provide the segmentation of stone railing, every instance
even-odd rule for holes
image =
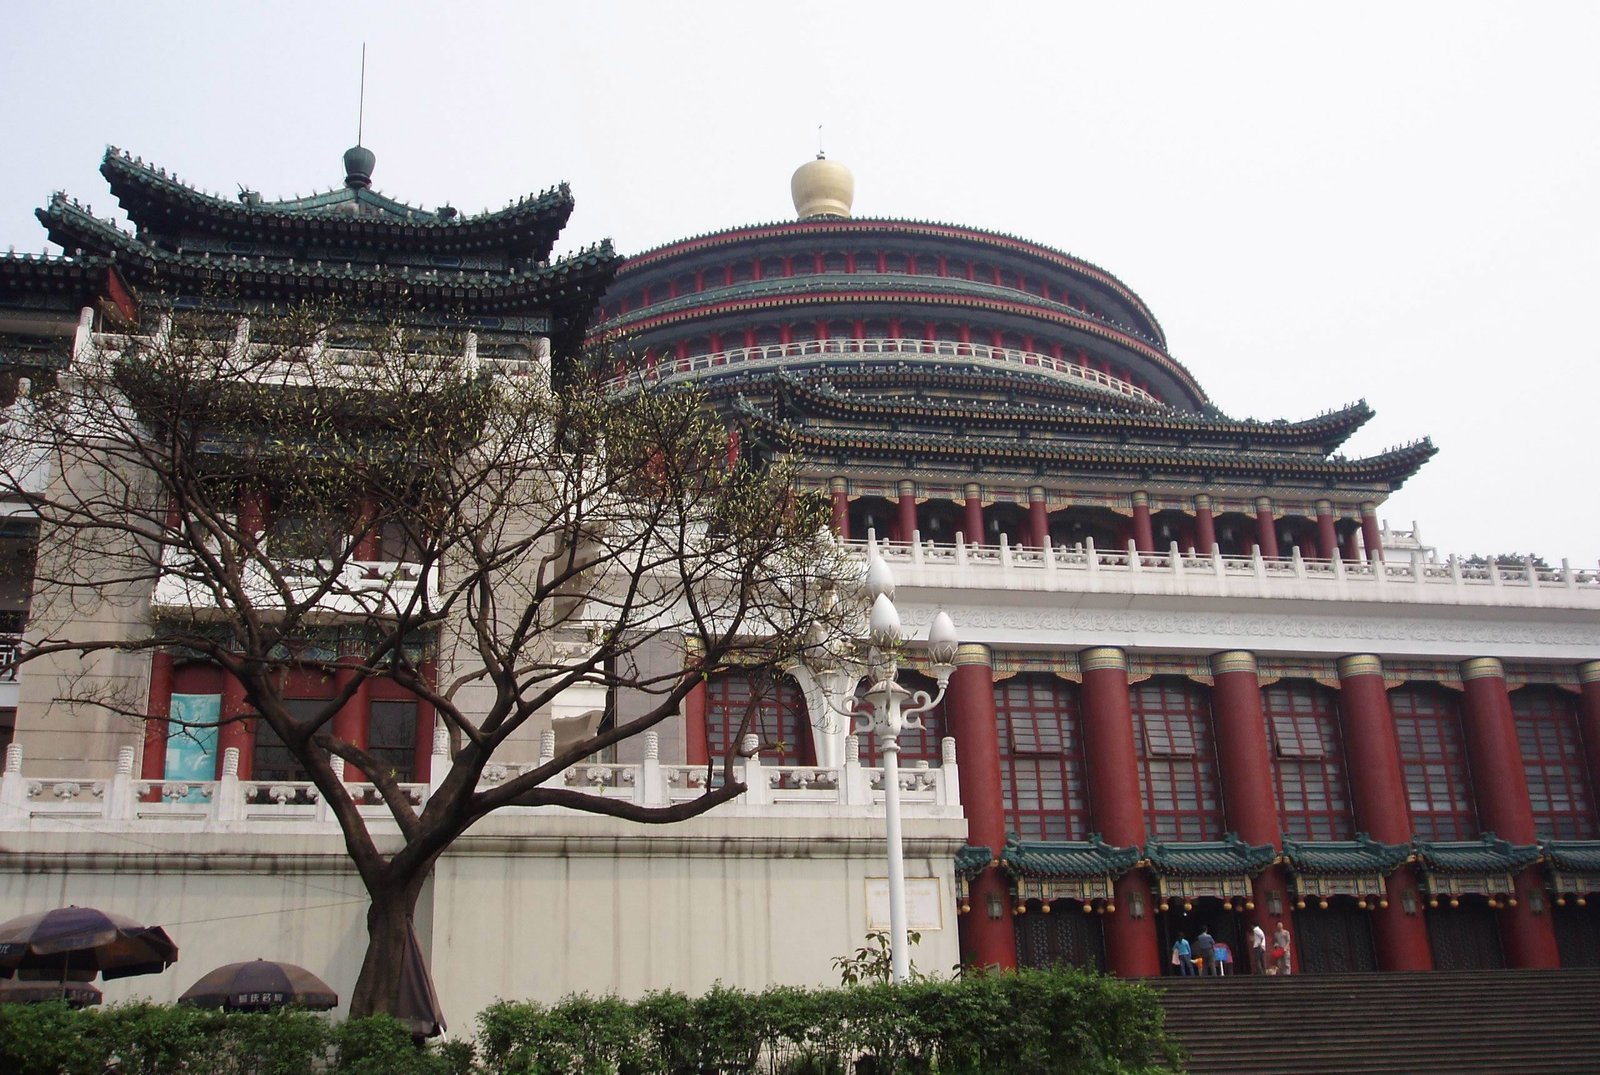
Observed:
[[[341,563],[338,578],[323,582],[332,571],[332,562],[287,556],[273,557],[277,572],[297,599],[324,591],[316,606],[323,611],[355,615],[393,615],[404,609],[421,607],[418,591],[437,598],[437,575],[412,562],[351,560]],[[217,600],[214,590],[185,571],[182,550],[169,546],[163,553],[163,573],[157,582],[152,602],[159,607],[183,609],[216,608]],[[260,607],[273,607],[282,600],[277,581],[259,564],[247,564],[243,582],[253,601]]]
[[[1600,570],[1575,568],[1564,559],[1559,568],[1542,567],[1530,559],[1519,565],[1469,564],[1456,556],[1437,563],[1417,552],[1408,559],[1355,562],[1302,558],[1296,549],[1289,558],[1264,558],[1257,548],[1247,557],[1184,553],[1174,544],[1165,552],[1138,552],[1132,542],[1122,549],[1097,549],[1092,541],[1069,547],[1013,547],[1003,534],[998,545],[967,545],[958,534],[954,545],[923,542],[919,533],[911,543],[876,541],[880,553],[894,567],[897,580],[909,585],[936,585],[975,589],[1144,592],[1193,596],[1251,596],[1312,599],[1600,607]],[[867,542],[846,543],[865,557]]]
[[[220,778],[206,781],[150,780],[134,776],[135,752],[131,746],[121,749],[114,772],[103,778],[37,776],[24,772],[22,746],[9,746],[0,778],[0,831],[62,823],[82,828],[170,824],[183,828],[271,831],[288,827],[335,830],[335,817],[313,782],[240,779],[237,748],[225,749]],[[857,740],[847,739],[844,763],[840,767],[771,765],[763,761],[751,736],[744,745],[750,755],[736,760],[737,773],[748,789],[742,796],[713,810],[715,816],[784,816],[869,817],[882,812],[884,770],[860,765]],[[585,762],[566,769],[552,779],[554,784],[596,796],[647,806],[662,806],[694,799],[721,781],[720,769],[660,762],[655,731],[643,734],[645,757],[637,764]],[[945,738],[939,766],[915,762],[900,769],[901,801],[907,817],[960,818],[959,780],[953,739]],[[372,827],[393,826],[389,810],[371,783],[353,782],[344,786]],[[480,789],[507,781],[553,758],[553,733],[545,732],[536,765],[489,765],[483,773]],[[449,766],[442,736],[436,737],[432,783],[401,783],[401,792],[420,810]],[[559,807],[509,807],[496,816],[581,812]],[[343,777],[343,761],[335,758],[332,767]]]
[[[660,358],[642,368],[613,378],[606,385],[610,391],[677,380],[736,367],[753,369],[783,365],[799,359],[836,356],[858,358],[884,357],[964,359],[978,365],[1029,370],[1047,373],[1147,404],[1162,405],[1148,392],[1099,370],[1039,353],[972,343],[920,339],[876,338],[866,339],[839,338],[737,348],[682,358]]]

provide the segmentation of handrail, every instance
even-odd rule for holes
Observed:
[[[863,357],[885,356],[969,359],[981,364],[1012,368],[1019,367],[1052,374],[1150,405],[1164,406],[1160,400],[1145,390],[1099,370],[1042,353],[969,342],[897,338],[834,338],[742,347],[690,356],[648,360],[643,368],[614,376],[604,384],[609,392],[662,383],[733,366],[756,367],[775,365],[797,359],[834,356]]]

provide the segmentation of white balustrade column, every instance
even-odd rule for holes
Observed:
[[[939,804],[946,806],[961,806],[959,774],[955,737],[947,736],[941,739],[941,774]]]
[[[134,747],[123,747],[119,749],[116,769],[105,793],[103,804],[103,816],[109,820],[125,820],[134,817],[134,789],[133,772],[135,753]]]
[[[744,796],[745,800],[752,805],[767,805],[771,797],[766,775],[759,754],[760,738],[752,734],[744,737],[741,745],[743,751],[747,753],[743,766],[746,789]]]
[[[15,817],[25,817],[27,813],[27,794],[22,772],[23,756],[23,749],[20,743],[12,743],[6,747],[4,768],[0,775],[0,816]]]
[[[640,775],[642,803],[648,806],[665,805],[670,799],[659,757],[659,734],[654,728],[644,734],[644,756]]]

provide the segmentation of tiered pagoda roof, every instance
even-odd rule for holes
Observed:
[[[111,269],[133,294],[171,305],[274,305],[340,299],[354,309],[386,309],[503,334],[548,334],[558,354],[575,351],[598,301],[622,260],[607,241],[552,262],[549,253],[574,204],[565,184],[494,211],[465,217],[449,207],[423,211],[370,190],[371,153],[358,147],[346,155],[346,187],[305,198],[268,202],[246,190],[233,202],[197,190],[115,148],[109,148],[100,168],[135,229],[130,233],[59,192],[37,213],[51,240],[69,252],[63,259],[5,259],[0,276],[6,299],[27,288],[79,292],[98,284]]]
[[[748,442],[781,453],[866,467],[915,468],[922,473],[1072,473],[1196,485],[1252,481],[1311,490],[1393,491],[1418,470],[1437,451],[1427,438],[1365,459],[1346,459],[1331,452],[1372,415],[1364,402],[1302,422],[1259,422],[1173,411],[1148,411],[1099,400],[1095,405],[1033,396],[1029,381],[1005,376],[1005,395],[972,391],[982,379],[969,370],[946,369],[923,374],[913,383],[855,375],[852,390],[841,390],[829,377],[804,377],[788,371],[773,374],[759,398],[753,382],[731,408]]]

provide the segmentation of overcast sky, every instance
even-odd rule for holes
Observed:
[[[1600,345],[1593,321],[1600,276],[1600,4],[980,4],[358,3],[12,3],[0,15],[0,246],[45,249],[32,210],[61,188],[112,217],[116,207],[96,170],[105,145],[120,145],[201,188],[233,196],[241,183],[277,199],[340,184],[340,153],[356,140],[360,45],[368,45],[364,142],[377,156],[374,187],[405,202],[475,211],[568,180],[578,200],[562,249],[609,237],[626,254],[699,232],[791,217],[787,178],[818,146],[855,171],[858,215],[949,221],[1021,235],[1105,266],[1141,295],[1163,324],[1172,352],[1230,415],[1298,419],[1364,397],[1379,413],[1347,448],[1364,455],[1429,434],[1442,450],[1379,514],[1449,552],[1533,552],[1591,567],[1600,559],[1600,502],[1592,448],[1600,439]]]

